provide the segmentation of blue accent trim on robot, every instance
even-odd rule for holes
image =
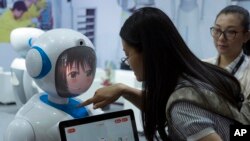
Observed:
[[[32,47],[32,39],[31,37],[28,41],[29,48],[30,47]]]
[[[77,107],[80,103],[80,102],[72,98],[69,98],[69,100],[68,104],[57,104],[52,102],[48,100],[48,95],[46,94],[40,96],[40,100],[46,104],[47,104],[59,110],[63,111],[68,114],[75,118],[81,118],[89,116],[89,114],[86,108],[84,107]]]
[[[42,58],[42,69],[39,75],[33,78],[38,79],[39,79],[43,77],[48,74],[51,69],[52,66],[49,58],[44,51],[40,48],[36,46],[33,46],[35,47],[31,47],[37,50],[40,54]]]

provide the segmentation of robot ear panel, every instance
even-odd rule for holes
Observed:
[[[33,47],[28,52],[28,53],[26,57],[26,65],[27,71],[31,77],[32,77],[36,79],[40,79],[47,75],[50,71],[52,67],[51,62],[48,56],[47,55],[40,47],[35,46]]]

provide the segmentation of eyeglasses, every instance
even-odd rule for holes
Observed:
[[[214,27],[211,27],[210,29],[211,35],[215,38],[219,38],[223,33],[224,38],[227,40],[232,40],[237,36],[235,35],[239,32],[232,30],[226,30],[222,31],[218,28]]]
[[[129,65],[128,59],[130,58],[128,57],[122,57],[121,59],[121,63],[125,63],[123,64]]]

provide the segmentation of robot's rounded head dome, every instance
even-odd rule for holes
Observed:
[[[33,77],[38,85],[45,91],[49,94],[56,96],[67,97],[76,96],[84,92],[89,88],[93,81],[95,73],[96,65],[96,56],[94,51],[92,42],[84,35],[79,32],[69,29],[53,29],[42,34],[32,45],[32,49],[30,49],[26,57],[26,65],[28,73]]]

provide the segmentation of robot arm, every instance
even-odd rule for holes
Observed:
[[[12,121],[9,125],[5,133],[4,140],[5,141],[35,141],[35,135],[32,127],[29,122],[23,119],[16,119]]]

